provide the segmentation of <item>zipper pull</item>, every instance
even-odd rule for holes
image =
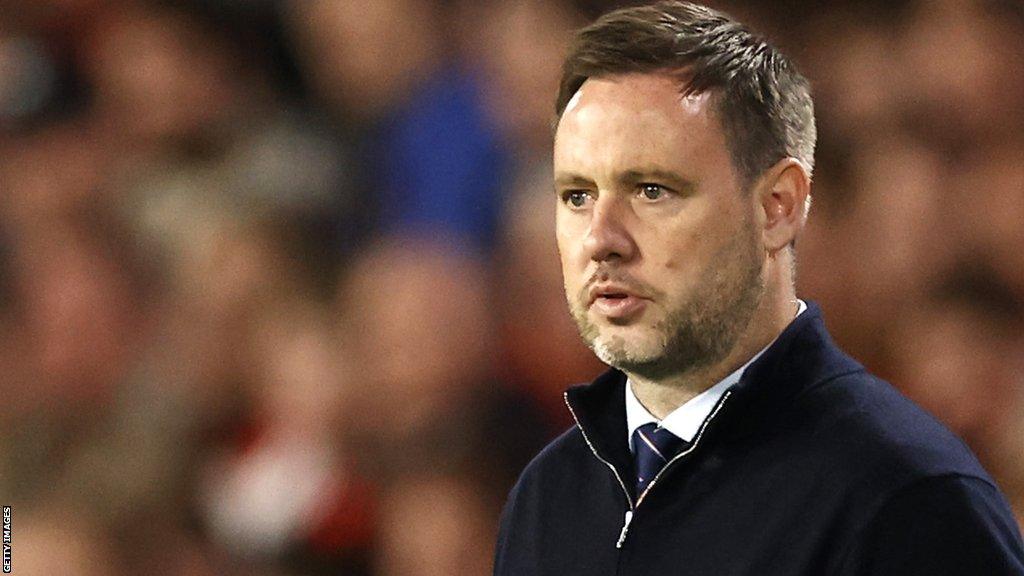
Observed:
[[[621,549],[627,535],[628,530],[633,517],[634,512],[631,510],[625,511],[624,523],[621,530],[619,538],[616,544],[616,549]]]

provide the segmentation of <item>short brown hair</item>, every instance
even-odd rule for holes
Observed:
[[[727,15],[706,7],[686,2],[664,1],[652,5],[620,9],[606,14],[577,33],[565,63],[556,104],[556,114],[559,120],[569,101],[588,78],[635,72],[666,72],[680,75],[684,95],[714,90],[717,97],[717,110],[734,165],[747,188],[767,169],[783,158],[794,157],[810,172],[813,168],[816,131],[809,83],[796,69],[793,63],[761,37]]]

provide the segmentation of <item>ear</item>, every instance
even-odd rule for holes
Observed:
[[[763,175],[761,184],[758,188],[758,199],[764,222],[762,233],[765,247],[769,254],[773,254],[793,243],[805,225],[810,202],[810,177],[806,168],[797,160],[792,157],[781,160]]]

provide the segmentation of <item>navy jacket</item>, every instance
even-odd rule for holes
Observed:
[[[502,516],[495,563],[496,576],[825,575],[941,575],[984,576],[1024,575],[1024,555],[1019,530],[1002,494],[967,447],[947,429],[838,349],[826,332],[818,307],[812,303],[745,373],[739,383],[722,397],[689,449],[668,464],[638,504],[626,429],[623,373],[611,370],[589,385],[569,389],[565,398],[578,424],[545,448],[526,468],[511,493]]]

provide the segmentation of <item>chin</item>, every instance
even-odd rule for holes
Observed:
[[[657,362],[664,357],[664,344],[649,334],[609,334],[605,332],[594,341],[591,347],[596,356],[605,363],[620,369],[628,370],[634,366],[646,365]]]

